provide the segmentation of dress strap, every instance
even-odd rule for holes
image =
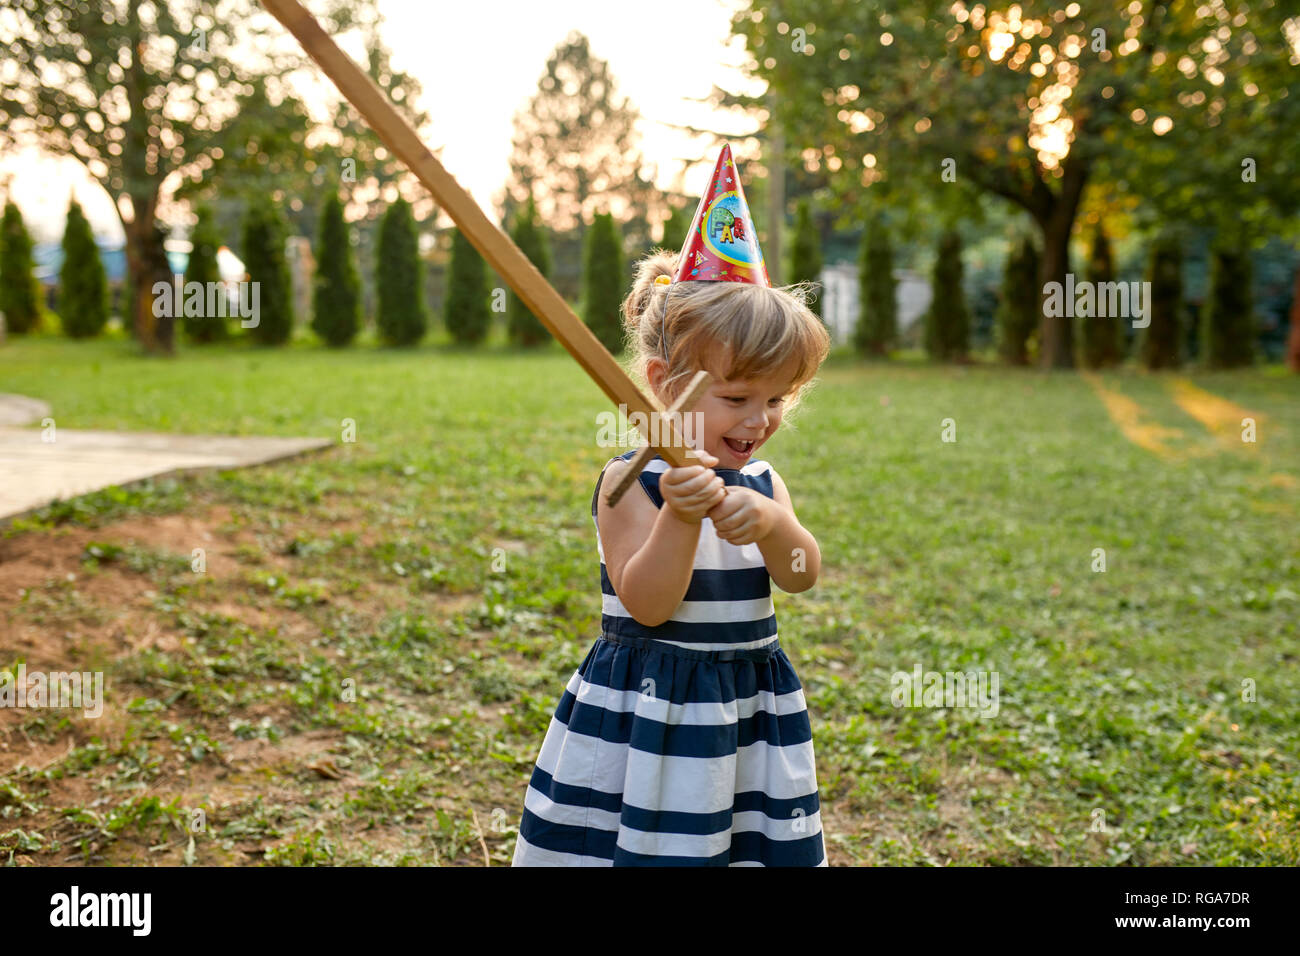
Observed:
[[[658,491],[658,475],[643,469],[638,476],[638,482],[657,508],[661,508],[664,502]],[[596,484],[591,501],[591,514],[594,520],[597,516],[597,505],[600,488],[609,465],[614,461],[621,459],[628,462],[635,451],[616,456],[605,463]]]

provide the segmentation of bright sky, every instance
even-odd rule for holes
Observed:
[[[741,0],[665,0],[652,4],[612,0],[548,0],[542,4],[518,0],[479,0],[469,3],[440,0],[378,0],[394,68],[414,74],[425,90],[420,104],[430,117],[424,138],[458,182],[489,212],[507,176],[513,116],[535,92],[549,55],[574,28],[587,36],[594,56],[607,60],[616,83],[615,96],[627,96],[642,115],[640,148],[648,163],[658,165],[658,185],[671,188],[688,160],[695,164],[685,173],[684,190],[697,196],[705,189],[716,154],[706,138],[668,128],[667,123],[713,128],[728,134],[741,162],[747,152],[743,138],[754,129],[754,121],[686,100],[707,97],[714,84],[735,92],[760,93],[763,85],[745,81],[739,67],[746,57],[739,39],[730,38],[730,16]],[[121,239],[121,228],[108,196],[78,163],[32,149],[0,157],[0,180],[11,174],[10,191],[38,240],[59,238],[69,199],[74,190],[100,236]]]

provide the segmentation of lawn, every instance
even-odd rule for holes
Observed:
[[[558,345],[543,354],[428,346],[415,350],[187,349],[175,361],[135,358],[120,341],[75,343],[44,337],[0,346],[0,389],[48,400],[59,427],[335,437],[334,449],[267,467],[168,479],[63,502],[12,523],[0,539],[0,667],[103,669],[107,704],[97,720],[73,711],[0,709],[0,860],[33,863],[508,865],[528,777],[560,690],[597,635],[601,609],[590,495],[603,462],[627,449],[597,446],[597,417],[611,405]],[[980,366],[943,370],[915,360],[872,365],[836,353],[798,417],[765,447],[824,554],[821,580],[805,594],[775,593],[781,640],[803,681],[812,717],[827,847],[832,864],[1300,864],[1300,522],[1300,379],[1274,367],[1238,373],[1051,373]],[[914,669],[997,673],[999,712],[893,706],[890,675]],[[1258,441],[1242,443],[1240,418],[1255,419]],[[191,570],[194,548],[204,548],[206,571]]]

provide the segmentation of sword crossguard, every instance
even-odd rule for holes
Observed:
[[[631,461],[631,465],[623,474],[613,489],[609,491],[605,498],[606,504],[612,508],[639,477],[640,473],[658,450],[658,446],[647,444],[641,448]],[[700,369],[695,375],[686,389],[666,411],[660,409],[657,414],[671,416],[685,413],[691,410],[712,382],[712,377],[706,370]],[[698,454],[693,447],[688,447],[685,452],[686,457],[698,458]]]

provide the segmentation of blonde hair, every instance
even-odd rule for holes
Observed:
[[[732,281],[683,281],[657,285],[657,277],[674,275],[679,253],[656,247],[639,262],[632,289],[622,303],[624,337],[631,354],[631,372],[648,389],[647,364],[656,356],[668,365],[663,387],[670,402],[678,396],[698,369],[705,368],[727,380],[765,378],[784,369],[792,370],[793,386],[784,408],[783,423],[790,423],[792,414],[812,387],[816,373],[829,354],[831,343],[825,324],[806,306],[813,284],[807,282],[776,288]],[[709,365],[710,358],[726,365]]]

